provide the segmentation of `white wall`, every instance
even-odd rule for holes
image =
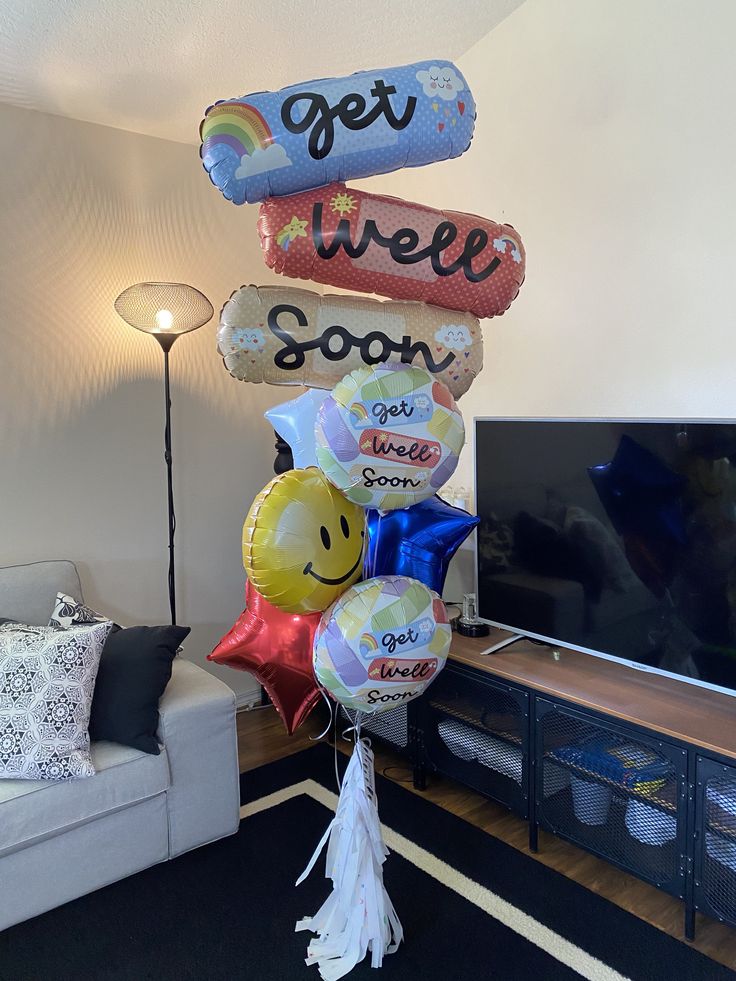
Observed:
[[[114,299],[125,286],[146,279],[190,282],[209,296],[217,313],[210,324],[176,342],[171,355],[179,622],[193,626],[184,652],[199,663],[243,608],[243,575],[240,548],[242,522],[253,497],[273,474],[273,437],[261,412],[285,397],[283,389],[239,384],[228,375],[215,351],[216,322],[221,304],[240,283],[274,281],[262,262],[255,227],[257,208],[236,208],[224,200],[201,169],[197,148],[0,105],[0,228],[0,566],[52,557],[73,557],[80,566],[86,600],[125,624],[168,622],[167,537],[163,430],[164,408],[161,351],[154,340],[128,327],[113,310]],[[211,669],[240,692],[254,690],[251,676],[213,665]]]
[[[696,4],[673,0],[529,0],[459,60],[478,102],[477,133],[470,151],[459,160],[364,181],[365,188],[509,221],[517,227],[528,249],[527,283],[505,317],[485,323],[486,368],[461,403],[469,430],[473,415],[736,416],[734,304],[731,266],[736,164],[734,40],[736,5],[727,0]],[[124,327],[111,303],[124,286],[145,278],[185,280],[202,289],[218,307],[240,282],[273,282],[261,260],[254,228],[256,209],[236,209],[223,200],[201,171],[195,148],[0,106],[0,196],[4,209],[0,247],[1,563],[65,554],[80,560],[88,599],[126,622],[166,621],[166,547],[160,354],[153,341]],[[201,658],[241,610],[240,526],[248,504],[270,475],[273,453],[262,409],[288,397],[288,391],[236,384],[215,356],[213,323],[174,347],[174,425],[181,620],[195,627],[186,654]],[[451,577],[446,595],[469,588],[467,552],[462,576]],[[470,482],[471,449],[464,456],[457,482]],[[219,674],[235,685],[246,678],[221,668]]]
[[[736,417],[736,304],[732,287],[736,205],[735,59],[736,5],[730,0],[711,0],[698,4],[675,0],[529,0],[458,60],[478,104],[477,132],[469,151],[458,160],[362,182],[363,187],[511,222],[519,231],[527,249],[527,279],[516,301],[502,318],[484,322],[485,369],[460,404],[470,432],[473,415]],[[468,443],[455,483],[471,483],[472,448]]]
[[[362,186],[441,206],[508,221],[518,229],[527,248],[527,278],[516,301],[502,318],[484,322],[486,368],[461,403],[467,423],[477,414],[541,415],[736,416],[734,301],[732,288],[736,205],[736,131],[732,111],[736,100],[736,5],[730,0],[709,0],[700,4],[674,0],[529,0],[458,60],[478,104],[477,131],[469,152],[455,161],[365,181]],[[470,453],[465,453],[464,473],[469,475]]]

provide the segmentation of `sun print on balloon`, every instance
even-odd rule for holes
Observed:
[[[343,216],[349,214],[357,208],[357,203],[354,197],[348,193],[339,192],[331,198],[330,203],[332,211]]]

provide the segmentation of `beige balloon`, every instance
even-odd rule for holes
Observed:
[[[343,377],[356,368],[394,360],[427,368],[435,377],[445,383],[456,399],[466,392],[482,367],[483,345],[480,323],[474,316],[417,302],[383,301],[367,297],[347,295],[320,295],[310,290],[288,287],[260,287],[249,285],[236,290],[222,308],[217,347],[230,374],[239,380],[280,385],[298,385],[331,390]]]

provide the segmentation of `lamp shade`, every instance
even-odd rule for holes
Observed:
[[[189,285],[177,283],[143,282],[128,287],[116,299],[114,305],[118,314],[132,327],[157,336],[174,338],[198,328],[210,320],[214,312],[212,305],[200,291]]]

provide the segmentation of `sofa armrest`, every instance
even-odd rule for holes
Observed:
[[[173,664],[171,679],[160,702],[158,739],[165,745],[171,772],[171,785],[167,793],[170,857],[237,831],[239,824],[239,774],[234,693],[228,686],[191,662],[177,656]]]

